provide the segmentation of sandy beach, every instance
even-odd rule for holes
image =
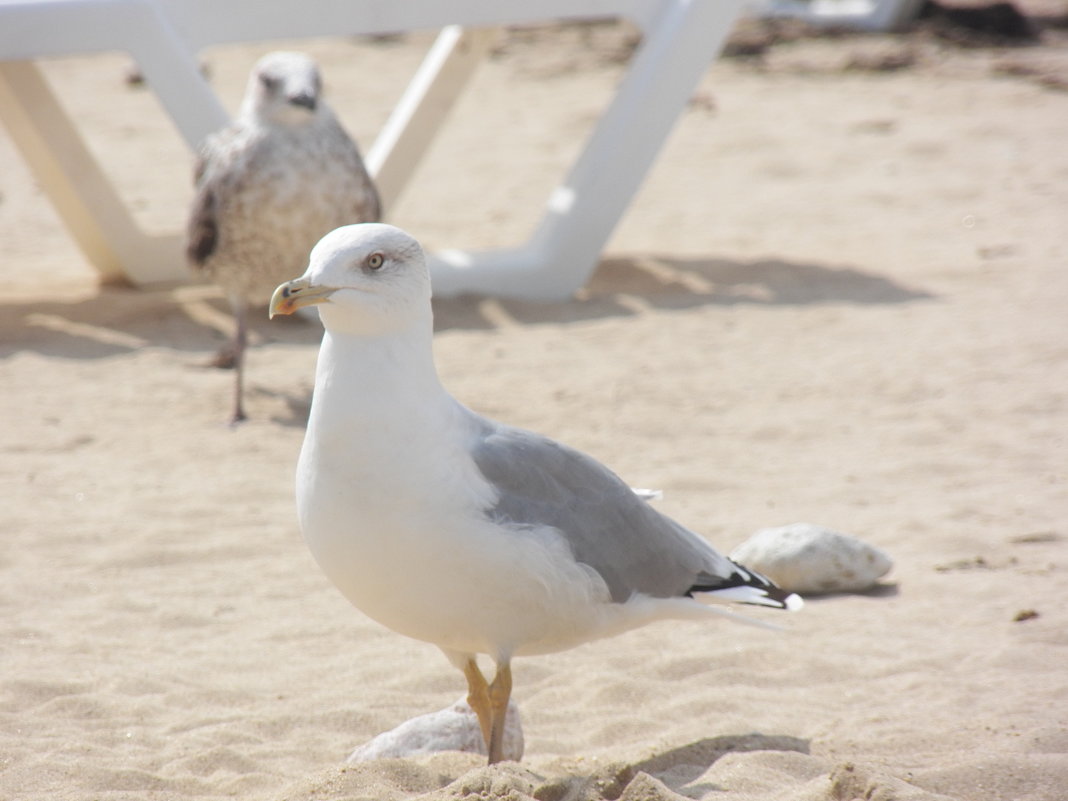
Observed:
[[[320,330],[317,323],[258,320],[248,370],[247,424],[226,427],[231,375],[203,366],[228,333],[229,310],[220,290],[204,284],[145,290],[99,285],[4,132],[0,130],[0,417],[0,532],[0,800],[449,799],[788,801],[1057,801],[1068,796],[1068,390],[1068,5],[1046,2],[1042,41],[1025,47],[952,42],[936,34],[807,36],[748,28],[754,54],[714,63],[614,236],[592,281],[572,301],[542,304],[469,297],[436,301],[436,357],[446,387],[478,412],[551,435],[601,459],[633,485],[664,490],[658,506],[726,552],[760,528],[809,521],[849,533],[888,552],[895,568],[873,592],[813,598],[779,633],[717,622],[663,623],[558,654],[515,661],[515,693],[527,737],[524,761],[485,768],[482,757],[454,752],[346,766],[350,750],[411,717],[445,707],[465,693],[463,678],[433,646],[402,638],[360,615],[322,576],[302,542],[294,514],[293,470],[304,432]],[[523,240],[621,75],[636,38],[626,26],[606,24],[506,32],[389,219],[432,248],[505,246]],[[191,156],[148,90],[126,84],[127,58],[111,54],[47,61],[43,68],[144,227],[180,230],[191,196]],[[251,63],[268,49],[302,48],[320,60],[332,106],[366,151],[431,38],[329,39],[209,48],[201,54],[227,107],[236,111]]]

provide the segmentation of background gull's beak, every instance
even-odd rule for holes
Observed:
[[[269,317],[273,318],[276,314],[293,314],[297,309],[307,306],[327,302],[328,298],[337,289],[333,287],[313,285],[309,279],[301,278],[284,283],[277,287],[271,298],[269,306]]]
[[[315,110],[317,103],[317,99],[314,94],[305,90],[289,96],[286,98],[290,104],[305,108],[311,111]]]

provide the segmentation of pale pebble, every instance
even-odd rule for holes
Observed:
[[[766,576],[784,589],[802,594],[813,594],[837,592],[857,592],[871,589],[892,567],[892,560],[885,552],[854,537],[812,524],[797,523],[791,525],[760,530],[734,549],[730,555],[733,560]]]
[[[376,759],[397,758],[443,751],[457,751],[481,754],[487,753],[476,715],[465,699],[461,698],[447,708],[413,718],[359,746],[347,757],[347,763],[364,762]],[[510,699],[507,711],[503,748],[504,759],[520,761],[524,750],[524,740],[518,707]]]

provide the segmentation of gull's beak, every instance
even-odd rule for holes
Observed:
[[[314,112],[317,104],[317,99],[314,94],[305,90],[287,97],[287,101],[293,105],[305,108],[310,111]]]
[[[269,317],[273,318],[276,314],[292,314],[301,307],[327,302],[331,294],[336,291],[335,287],[313,285],[308,278],[300,278],[284,283],[277,287],[271,298],[269,306]]]

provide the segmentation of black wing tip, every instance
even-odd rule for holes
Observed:
[[[703,574],[698,578],[715,579],[711,581],[700,581],[689,588],[685,594],[691,598],[695,592],[721,593],[725,595],[731,590],[745,588],[753,591],[751,598],[735,597],[730,599],[738,603],[776,608],[788,611],[797,611],[803,607],[803,599],[794,592],[781,588],[765,576],[735,562],[731,562],[735,569],[728,577],[713,577],[708,574]]]

